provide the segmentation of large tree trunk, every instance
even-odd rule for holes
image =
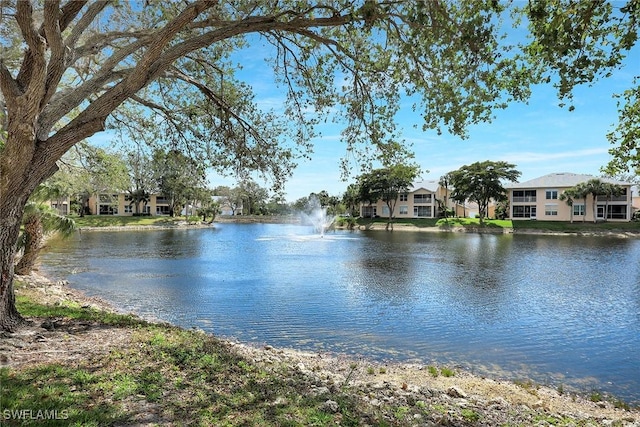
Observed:
[[[22,323],[23,319],[18,312],[15,305],[15,297],[13,285],[14,271],[14,261],[16,250],[16,244],[19,233],[20,226],[20,222],[26,199],[22,200],[14,195],[0,194],[0,330],[5,331],[12,331]],[[3,175],[2,180],[6,179]]]
[[[44,233],[42,223],[38,215],[32,215],[24,225],[24,231],[26,238],[25,246],[23,255],[15,268],[15,273],[19,275],[27,275],[31,273],[34,267],[42,246],[44,239]]]
[[[10,126],[7,141],[0,160],[0,330],[13,331],[23,320],[15,306],[15,299],[13,283],[14,277],[14,264],[20,227],[23,218],[24,208],[29,197],[37,186],[55,172],[55,163],[58,158],[54,154],[39,146],[39,142],[35,142],[33,134],[25,136],[16,131]]]

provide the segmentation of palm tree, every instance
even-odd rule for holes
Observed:
[[[573,208],[574,200],[580,197],[579,191],[575,187],[571,187],[561,193],[558,200],[566,201],[566,203],[570,208],[570,223],[573,223]]]
[[[46,187],[41,187],[35,191],[30,202],[26,205],[22,220],[23,224],[23,230],[18,242],[19,247],[23,249],[23,254],[15,268],[15,273],[21,275],[27,275],[31,273],[41,249],[46,235],[57,232],[65,236],[71,235],[76,228],[75,222],[69,218],[59,215],[56,211],[41,202],[48,199],[48,193]]]
[[[606,185],[600,179],[596,178],[587,181],[584,185],[585,194],[592,194],[593,222],[596,223],[597,221],[596,215],[597,207],[597,196],[606,194],[605,191],[606,191],[604,187]]]
[[[33,202],[29,202],[25,207],[25,211],[23,217],[23,232],[17,244],[24,249],[23,254],[15,269],[15,273],[21,275],[27,275],[31,273],[41,250],[46,235],[52,233],[59,233],[65,236],[71,235],[76,228],[75,222],[71,219],[60,215],[54,210],[44,204]]]
[[[134,190],[129,193],[130,200],[130,205],[133,205],[135,214],[138,215],[144,213],[144,209],[150,201],[151,195],[148,191],[143,188],[138,187]],[[140,206],[141,202],[143,205],[143,212],[140,212]]]
[[[602,183],[602,195],[606,196],[605,209],[605,222],[607,221],[608,215],[608,208],[610,200],[614,197],[621,196],[624,192],[624,188],[618,184],[608,183]]]
[[[443,206],[444,204],[444,215],[445,221],[447,221],[448,207],[448,203],[449,189],[451,182],[451,175],[452,174],[448,173],[440,177],[438,184],[442,187],[444,188],[445,192]]]

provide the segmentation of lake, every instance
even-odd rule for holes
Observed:
[[[320,236],[306,226],[275,224],[243,224],[223,223],[211,228],[144,231],[82,232],[67,240],[53,240],[42,260],[44,273],[53,278],[69,280],[71,286],[107,300],[121,310],[250,343],[334,353],[377,360],[445,364],[496,377],[534,381],[570,390],[610,392],[630,403],[640,403],[640,239],[598,237],[367,231],[336,231]]]

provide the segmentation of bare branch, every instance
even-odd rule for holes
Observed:
[[[179,15],[158,31],[150,36],[150,43],[144,55],[132,71],[126,78],[107,90],[71,121],[67,124],[48,140],[47,144],[57,148],[61,148],[63,153],[71,147],[75,140],[85,138],[104,128],[104,123],[108,115],[112,112],[127,99],[159,75],[164,69],[160,66],[168,67],[172,61],[157,61],[162,55],[163,49],[179,31],[191,22],[204,11],[216,5],[216,1],[200,0],[186,7]],[[183,55],[189,52],[182,51]]]
[[[6,101],[11,104],[15,103],[15,98],[22,93],[17,83],[13,78],[10,72],[2,61],[0,61],[0,89],[4,96]]]
[[[70,35],[66,39],[65,43],[67,47],[73,50],[80,37],[89,26],[111,1],[112,0],[102,0],[104,1],[99,1],[90,5],[88,9],[82,16],[78,22],[73,28]],[[83,4],[86,2],[78,2],[72,1],[69,3],[76,3]],[[100,36],[96,36],[96,38],[101,38]],[[63,27],[62,22],[60,27]]]
[[[60,10],[59,25],[61,31],[66,30],[68,26],[75,18],[80,11],[86,4],[88,0],[71,0],[66,3]]]
[[[32,24],[33,16],[33,10],[29,0],[19,0],[16,6],[16,14],[15,18],[17,22],[28,48],[24,56],[22,64],[16,80],[21,88],[26,88],[28,85],[33,73],[33,69],[38,67],[42,61],[38,60],[34,57],[39,52],[42,54],[44,42],[40,37]]]
[[[44,7],[44,33],[50,49],[51,53],[48,63],[47,77],[44,96],[40,103],[41,106],[45,105],[55,92],[65,70],[65,62],[64,58],[65,52],[65,48],[62,39],[61,30],[58,19],[59,9],[59,2],[53,1],[46,1]]]

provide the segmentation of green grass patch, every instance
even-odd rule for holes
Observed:
[[[113,348],[106,354],[99,353],[64,364],[48,364],[20,369],[0,368],[2,425],[120,425],[137,424],[140,411],[151,412],[157,423],[200,425],[274,425],[291,426],[314,425],[360,425],[364,414],[354,398],[349,396],[349,386],[317,396],[309,391],[310,384],[296,369],[285,364],[269,365],[268,369],[234,353],[226,343],[204,333],[161,324],[151,324],[129,316],[111,314],[69,305],[52,306],[39,304],[25,297],[19,296],[18,306],[23,316],[96,322],[95,327],[133,329],[132,342],[120,348]],[[324,405],[327,400],[338,402],[338,412],[328,411]]]
[[[428,365],[428,371],[431,376],[435,378],[436,377],[440,374],[439,373],[438,369],[434,366],[430,365],[429,367]]]
[[[78,228],[89,227],[103,227],[126,226],[169,226],[181,221],[186,221],[184,216],[177,217],[153,216],[119,216],[97,215],[88,215],[83,217],[75,216],[71,216]],[[192,222],[196,222],[201,220],[201,217],[191,217],[188,219]]]
[[[484,219],[481,225],[479,218],[448,218],[446,219],[439,219],[437,222],[437,226],[442,227],[461,227],[474,228],[478,227],[493,228],[512,228],[512,221],[510,220]]]
[[[526,229],[557,232],[570,232],[574,233],[585,232],[629,231],[632,232],[640,232],[640,222],[597,222],[599,223],[574,221],[573,223],[569,222],[560,221],[520,220],[512,221],[514,230],[528,230]]]
[[[567,233],[616,232],[635,232],[640,233],[640,222],[636,221],[630,222],[581,222],[525,220],[510,220],[484,219],[482,226],[478,218],[454,218],[440,219],[418,218],[394,219],[393,224],[404,225],[410,225],[419,228],[435,228],[445,229],[456,227],[460,227],[473,229],[478,228],[525,230],[534,230],[550,232]],[[357,218],[357,224],[364,227],[375,225],[383,228],[387,223],[387,218]]]
[[[414,226],[419,228],[432,227],[436,227],[437,219],[423,218],[398,218],[393,220],[394,224],[402,224]],[[357,225],[365,227],[375,225],[379,225],[384,226],[388,223],[386,218],[357,218]]]
[[[90,322],[94,322],[106,325],[123,327],[130,326],[145,325],[146,322],[133,315],[124,315],[87,308],[82,307],[74,303],[67,303],[55,305],[46,305],[37,303],[25,296],[16,295],[16,307],[21,314],[28,317],[63,318]]]
[[[445,377],[451,377],[455,376],[455,371],[451,369],[445,367],[440,369],[441,374]]]
[[[511,228],[512,224],[510,220],[502,220],[484,219],[482,226],[478,218],[449,218],[445,219],[427,218],[398,218],[393,220],[393,224],[400,225],[410,225],[419,228],[437,228],[460,227],[475,228],[479,227],[494,228]],[[386,226],[387,222],[387,218],[358,218],[357,224],[364,227],[373,225]]]
[[[464,420],[470,423],[472,423],[476,422],[480,420],[480,414],[475,411],[471,409],[464,408],[461,410],[461,414]]]

